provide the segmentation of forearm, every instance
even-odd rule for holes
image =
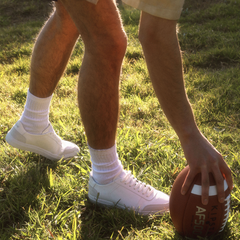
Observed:
[[[198,131],[193,114],[192,109],[188,100],[184,87],[181,74],[176,75],[176,64],[172,70],[172,72],[164,73],[164,69],[161,71],[159,71],[159,75],[162,78],[156,79],[152,78],[154,88],[162,108],[166,116],[179,137],[180,139],[186,137],[187,137],[197,131]]]
[[[146,51],[145,54],[151,79],[157,96],[162,107],[169,121],[173,127],[180,139],[181,140],[187,138],[193,134],[199,133],[199,132],[194,119],[193,112],[186,94],[183,78],[182,63],[180,51],[176,35],[172,41],[162,41],[166,45],[160,44],[156,46],[152,45],[152,51]]]

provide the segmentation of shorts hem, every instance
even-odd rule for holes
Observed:
[[[159,17],[170,20],[177,20],[180,18],[182,10],[182,5],[183,7],[184,0],[180,1],[182,3],[177,5],[179,6],[175,6],[175,9],[165,8],[159,4],[158,6],[154,6],[150,4],[143,2],[140,0],[122,0],[124,3],[130,6],[138,9],[145,12],[157,17]]]

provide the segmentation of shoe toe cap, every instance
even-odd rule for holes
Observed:
[[[62,154],[66,157],[71,157],[76,156],[79,152],[80,151],[79,147],[75,144],[71,142],[62,140]]]
[[[142,210],[143,213],[146,214],[157,213],[161,213],[168,212],[169,210],[169,196],[166,194],[160,191],[156,191],[156,193],[155,198],[146,205]]]

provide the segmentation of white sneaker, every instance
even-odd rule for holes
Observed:
[[[117,177],[114,181],[110,183],[105,185],[101,185],[95,182],[92,176],[92,173],[90,173],[88,198],[91,202],[100,205],[110,207],[117,207],[123,209],[132,209],[141,214],[146,215],[159,213],[162,214],[169,211],[169,196],[162,192],[155,189],[149,185],[137,180],[131,173],[129,170],[123,178]]]
[[[56,134],[54,130],[50,124],[43,133],[39,135],[33,134],[26,132],[20,120],[19,120],[6,135],[6,141],[12,146],[19,149],[33,152],[41,155],[51,160],[56,161],[62,159],[70,158],[76,156],[80,150],[77,145],[68,141],[63,140]]]

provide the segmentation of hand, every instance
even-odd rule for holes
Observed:
[[[217,188],[218,196],[219,203],[223,203],[225,199],[224,188],[224,177],[226,180],[230,190],[232,190],[233,186],[233,182],[230,169],[226,163],[221,155],[202,134],[199,132],[190,138],[186,139],[180,139],[183,149],[186,158],[190,168],[189,172],[182,187],[181,192],[183,195],[186,193],[195,177],[200,172],[202,176],[202,202],[204,205],[208,205],[209,185],[209,172],[212,172],[213,176],[214,176]]]

